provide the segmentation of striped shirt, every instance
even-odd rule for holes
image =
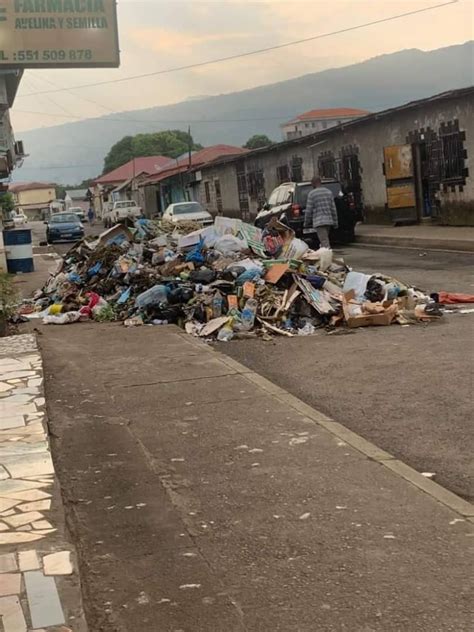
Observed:
[[[316,228],[320,226],[331,226],[338,227],[338,221],[337,212],[332,192],[328,188],[322,187],[318,187],[311,190],[307,198],[304,226],[306,228]]]

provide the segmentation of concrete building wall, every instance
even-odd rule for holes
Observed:
[[[230,217],[240,217],[239,197],[238,193],[237,180],[236,163],[232,162],[218,166],[201,169],[202,178],[199,188],[199,196],[198,200],[204,208],[214,215],[221,213]],[[216,180],[218,180],[220,186],[222,211],[218,208],[218,202],[216,192]]]
[[[317,170],[318,160],[324,153],[332,152],[337,161],[340,157],[342,148],[352,146],[357,149],[361,167],[362,189],[363,201],[367,220],[376,223],[391,222],[385,206],[387,199],[385,178],[383,170],[383,149],[388,146],[410,143],[410,133],[431,129],[438,134],[442,124],[458,119],[460,130],[465,132],[464,148],[467,154],[464,165],[470,171],[462,190],[456,185],[453,190],[448,186],[448,191],[440,190],[441,215],[440,220],[444,223],[465,224],[474,224],[474,104],[472,96],[461,99],[445,100],[428,102],[412,109],[397,112],[357,126],[336,130],[313,149],[313,163]]]
[[[56,192],[54,187],[45,189],[34,189],[22,191],[14,194],[15,202],[18,206],[33,204],[47,204],[55,199],[56,199]]]
[[[251,221],[256,215],[263,201],[269,198],[271,193],[281,182],[278,176],[278,169],[287,166],[291,179],[291,168],[292,162],[295,157],[302,160],[301,168],[302,174],[301,180],[310,180],[314,174],[311,149],[302,145],[273,150],[240,159],[239,163],[245,165],[245,171],[247,182],[247,193],[242,193],[240,198],[247,201],[242,206],[239,199],[237,168],[237,161],[206,167],[201,170],[202,176],[200,187],[200,203],[214,215],[219,213],[217,202],[215,180],[218,179],[220,184],[222,204],[222,213],[227,216],[242,217]],[[263,171],[263,180],[264,190],[261,196],[253,195],[249,182],[250,175],[259,170]],[[248,214],[242,214],[241,206],[248,209]],[[209,195],[206,195],[206,182]]]

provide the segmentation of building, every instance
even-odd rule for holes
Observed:
[[[474,86],[447,92],[368,115],[316,133],[251,151],[244,155],[220,158],[199,168],[200,199],[210,212],[240,217],[251,222],[274,188],[284,181],[309,181],[314,174],[327,178],[337,178],[363,208],[365,221],[371,223],[429,222],[456,225],[474,225]]]
[[[200,196],[200,178],[199,167],[225,156],[233,156],[245,154],[249,151],[243,148],[229,145],[219,144],[196,151],[177,159],[154,175],[144,179],[138,184],[139,191],[138,202],[145,211],[146,215],[150,217],[162,213],[169,204],[190,200],[198,200]]]
[[[159,156],[139,157],[135,158],[115,169],[95,179],[92,191],[94,208],[97,216],[101,217],[105,206],[109,203],[122,199],[137,198],[138,181],[143,178],[155,174],[172,161],[174,165],[175,161],[166,156],[157,155]]]
[[[19,70],[0,70],[0,179],[7,178],[24,156],[23,144],[21,141],[15,142],[14,136],[10,120],[9,110],[13,105],[20,82],[22,77],[23,71]]]
[[[56,190],[54,184],[37,182],[31,182],[29,183],[20,183],[10,184],[8,190],[13,196],[16,211],[24,213],[29,220],[41,220],[49,213],[50,205],[56,198]]]
[[[370,111],[351,108],[335,108],[333,109],[314,109],[299,115],[290,121],[280,126],[282,130],[283,138],[289,140],[303,137],[353,120],[370,114]]]
[[[92,196],[92,192],[88,189],[78,189],[74,190],[67,190],[64,200],[67,211],[70,208],[80,208],[85,211],[89,210],[90,202]]]

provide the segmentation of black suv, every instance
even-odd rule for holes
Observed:
[[[301,238],[308,242],[318,238],[312,233],[303,233],[304,219],[307,198],[312,186],[310,182],[294,183],[282,183],[273,191],[268,200],[258,214],[255,220],[255,225],[262,229],[271,218],[276,217],[293,229],[297,237]],[[352,194],[345,194],[339,181],[335,180],[323,180],[322,185],[330,190],[333,194],[337,210],[339,227],[331,230],[330,240],[336,243],[349,243],[355,240],[355,226],[357,218],[356,206]]]

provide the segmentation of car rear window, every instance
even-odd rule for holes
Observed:
[[[310,191],[312,190],[312,187],[309,183],[308,185],[304,185],[296,187],[296,198],[295,202],[301,206],[303,208],[307,207],[306,206],[307,198]]]
[[[79,223],[79,221],[78,217],[74,214],[64,214],[59,215],[53,215],[51,218],[51,223]]]
[[[312,185],[308,184],[306,185],[298,186],[296,190],[296,203],[300,205],[302,208],[306,208],[307,198],[309,193],[312,189]],[[335,198],[339,196],[341,192],[341,186],[339,182],[335,182],[325,183],[323,181],[322,186],[329,189]]]
[[[188,204],[182,204],[174,206],[173,210],[173,214],[176,215],[194,213],[198,213],[202,211],[201,206],[197,203],[190,203]]]

